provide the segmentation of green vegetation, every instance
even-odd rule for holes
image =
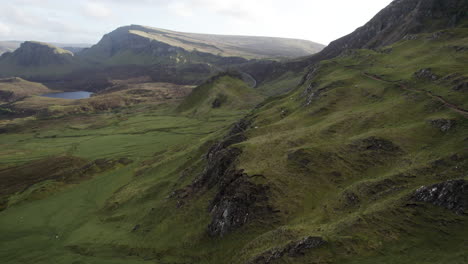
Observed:
[[[275,94],[292,89],[289,93],[270,98],[257,105],[264,98],[233,74],[220,74],[194,89],[188,97],[171,100],[168,96],[143,98],[145,94],[161,91],[139,88],[111,92],[78,102],[46,101],[33,97],[14,103],[15,109],[49,109],[33,116],[2,120],[0,143],[0,185],[3,210],[0,214],[0,258],[5,263],[249,263],[262,254],[268,254],[309,236],[322,237],[327,243],[321,247],[305,251],[297,256],[283,255],[271,263],[464,263],[468,257],[466,245],[468,218],[443,208],[410,200],[412,193],[420,187],[453,179],[467,179],[468,164],[466,145],[467,92],[456,87],[468,77],[466,72],[468,53],[455,48],[468,42],[466,28],[456,28],[433,34],[422,34],[411,40],[404,40],[378,51],[356,50],[314,66],[305,82],[298,87],[301,77],[290,73],[281,77],[278,83],[264,84],[259,89]],[[270,206],[268,215],[262,214],[222,237],[209,237],[207,229],[213,215],[208,209],[217,192],[215,188],[196,189],[192,184],[206,168],[206,155],[214,144],[226,135],[232,124],[247,115],[253,122],[245,133],[246,139],[231,146],[243,151],[233,165],[245,174],[248,184],[266,186],[266,203]],[[246,187],[235,197],[240,200],[251,195]],[[113,103],[118,97],[139,103]],[[32,170],[39,170],[44,174],[41,182]],[[52,166],[54,160],[67,166]]]
[[[194,89],[192,93],[178,106],[177,111],[186,114],[193,116],[206,117],[222,114],[227,112],[231,114],[245,114],[262,100],[262,96],[244,82],[235,76],[231,76],[232,74],[226,73],[222,73],[213,77],[207,82]]]
[[[38,95],[53,92],[45,86],[39,83],[30,82],[20,78],[12,77],[14,78],[8,78],[0,79],[0,103],[13,102],[26,97],[34,95]]]

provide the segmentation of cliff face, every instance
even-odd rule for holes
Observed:
[[[16,65],[23,67],[37,67],[53,65],[62,65],[70,63],[73,57],[73,53],[69,51],[59,48],[53,46],[48,44],[39,42],[28,41],[21,44],[20,48],[12,53],[7,53],[0,57],[0,63],[5,61],[11,64]]]
[[[89,49],[84,51],[82,55],[96,55],[102,58],[109,58],[121,52],[129,51],[137,53],[148,53],[153,56],[166,56],[175,55],[177,52],[177,48],[161,42],[154,41],[150,38],[132,32],[142,29],[138,26],[129,26],[127,27],[122,27],[110,33],[105,35],[99,43]]]
[[[468,1],[464,0],[395,0],[387,7],[380,12],[371,20],[363,26],[359,28],[352,33],[333,42],[320,53],[317,57],[326,58],[330,58],[338,55],[345,50],[366,48],[367,49],[374,49],[389,45],[400,40],[407,35],[434,31],[448,27],[452,27],[461,23],[467,19]]]
[[[350,34],[336,40],[332,42],[320,52],[305,59],[291,61],[284,63],[272,63],[266,64],[262,62],[246,65],[243,70],[253,75],[259,83],[274,79],[288,71],[302,72],[306,66],[325,60],[333,58],[350,49],[377,49],[394,43],[402,39],[408,35],[435,31],[456,26],[467,23],[468,17],[468,0],[395,0],[388,6],[381,11],[372,19],[367,23]]]

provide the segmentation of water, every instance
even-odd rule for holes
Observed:
[[[82,99],[92,97],[90,96],[94,93],[83,91],[78,91],[76,92],[70,92],[54,93],[44,94],[40,96],[55,98],[70,99]]]

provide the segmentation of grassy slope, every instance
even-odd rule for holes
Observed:
[[[215,115],[219,113],[237,111],[242,111],[246,113],[262,100],[262,96],[240,79],[228,75],[213,77],[212,80],[194,89],[194,91],[178,106],[177,111],[181,113],[188,114],[194,116],[205,117]],[[213,103],[216,99],[220,102],[220,107],[213,107]]]
[[[263,251],[281,244],[282,236],[295,240],[307,235],[322,236],[330,242],[329,246],[299,259],[284,258],[287,263],[314,263],[322,261],[337,261],[345,263],[463,263],[468,256],[465,241],[467,234],[468,219],[445,210],[428,206],[413,208],[406,207],[407,195],[420,186],[456,178],[466,178],[466,133],[468,126],[466,117],[441,104],[423,92],[405,90],[393,83],[379,81],[367,77],[362,73],[369,72],[389,80],[399,80],[412,89],[423,89],[445,98],[450,102],[466,108],[467,94],[452,90],[452,86],[444,81],[433,82],[416,79],[412,74],[422,68],[432,68],[437,75],[444,76],[454,73],[465,74],[467,53],[456,53],[452,47],[466,42],[467,29],[457,29],[436,40],[429,39],[429,35],[422,35],[416,40],[397,43],[390,54],[356,50],[355,54],[322,63],[318,75],[311,81],[319,83],[317,89],[327,89],[308,106],[304,105],[303,87],[256,111],[256,129],[251,131],[247,142],[243,143],[244,152],[240,166],[250,175],[259,174],[266,175],[268,183],[274,191],[272,197],[283,225],[251,241],[238,256],[241,263]],[[389,140],[401,148],[401,152],[373,152],[359,149],[359,140],[373,136]],[[445,133],[430,125],[428,121],[441,118],[455,120],[458,126]],[[361,201],[355,204],[346,199],[348,193],[353,193]],[[452,160],[454,153],[462,156],[457,161]],[[300,162],[310,160],[306,165]]]
[[[14,101],[27,96],[38,95],[50,92],[52,91],[40,83],[29,82],[20,78],[8,78],[6,79],[0,79],[0,92],[6,96],[4,98],[0,97],[0,102],[10,101]],[[6,95],[9,94],[9,96]]]
[[[331,61],[323,62],[316,77],[288,94],[268,101],[264,106],[254,111],[256,128],[248,131],[248,140],[238,145],[244,150],[238,165],[250,175],[261,174],[266,177],[251,179],[271,186],[270,203],[279,211],[276,215],[248,225],[222,238],[209,238],[205,232],[210,216],[206,209],[213,194],[209,192],[199,194],[182,205],[169,198],[173,191],[188,185],[204,166],[202,157],[215,139],[223,135],[228,125],[247,112],[239,100],[225,108],[211,109],[212,101],[220,92],[249,90],[232,77],[223,77],[211,84],[199,87],[176,112],[169,108],[134,107],[120,112],[84,115],[74,115],[48,120],[29,120],[1,136],[1,167],[18,165],[49,156],[67,154],[87,159],[128,157],[134,160],[133,164],[100,174],[76,186],[70,186],[41,200],[17,205],[0,213],[0,258],[6,263],[243,263],[263,252],[309,235],[323,236],[329,243],[326,247],[308,252],[303,258],[283,258],[279,263],[462,263],[466,258],[467,217],[428,205],[406,207],[407,195],[420,186],[455,178],[467,178],[463,173],[467,168],[464,145],[468,126],[465,118],[422,92],[405,90],[397,84],[369,78],[365,73],[381,76],[385,80],[403,80],[408,88],[428,89],[461,106],[466,102],[466,93],[453,91],[447,81],[432,82],[415,79],[412,74],[421,68],[431,67],[440,76],[455,72],[463,74],[466,67],[466,52],[456,53],[450,46],[466,42],[466,29],[452,30],[454,36],[448,39],[430,40],[423,36],[419,39],[395,44],[390,54],[362,50]],[[368,150],[364,140],[372,136],[390,141],[401,150]],[[327,88],[306,107],[303,91],[313,81],[319,83],[316,89]],[[456,120],[457,125],[445,133],[429,124],[428,120],[441,118]],[[345,193],[353,193],[360,200],[356,203],[350,202]],[[242,91],[235,99],[244,98]],[[458,159],[454,154],[465,155]]]

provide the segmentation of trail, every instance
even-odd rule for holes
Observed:
[[[389,83],[394,83],[399,85],[402,89],[413,92],[423,93],[432,98],[441,102],[447,107],[456,112],[461,114],[466,118],[468,118],[468,111],[456,105],[449,102],[442,97],[437,95],[434,95],[432,92],[420,89],[412,88],[409,87],[399,82],[385,80],[380,77],[366,72],[362,72],[363,75],[371,79],[378,81]]]

